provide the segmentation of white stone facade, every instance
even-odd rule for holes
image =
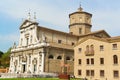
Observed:
[[[11,50],[10,63],[9,73],[34,73],[38,74],[39,73],[44,72],[44,58],[45,52],[44,54],[45,50],[44,52],[45,49],[48,45],[45,41],[44,35],[42,35],[41,40],[43,41],[39,41],[37,37],[37,23],[35,23],[27,20],[21,25],[20,30],[20,37],[19,44],[18,46],[14,45],[13,49]]]

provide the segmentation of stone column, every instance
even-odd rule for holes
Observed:
[[[7,73],[12,73],[13,71],[12,66],[13,68],[13,55],[11,53],[10,58],[10,63],[9,72]]]
[[[41,53],[42,56],[41,61],[41,72],[44,72],[44,66],[45,60],[44,62],[45,58],[44,60],[45,56],[44,47],[43,50]]]

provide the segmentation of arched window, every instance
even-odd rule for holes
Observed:
[[[118,64],[118,58],[116,54],[115,56],[114,54],[113,59],[114,64]]]
[[[59,56],[56,58],[61,60],[62,58],[63,57]]]
[[[54,58],[53,55],[49,55],[48,59],[53,59]]]
[[[90,53],[93,54],[94,54],[94,46],[92,44],[90,47]]]
[[[68,56],[67,55],[66,60],[70,60],[70,57]]]
[[[89,54],[89,44],[88,46],[87,44],[85,53],[88,54]]]

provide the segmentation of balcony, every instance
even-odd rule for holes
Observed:
[[[94,50],[86,50],[85,53],[86,56],[94,56]]]

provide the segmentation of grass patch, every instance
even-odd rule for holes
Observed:
[[[0,78],[0,80],[60,80],[57,78]],[[80,79],[69,79],[72,80],[82,80]]]
[[[60,80],[57,78],[1,78],[0,80]]]

